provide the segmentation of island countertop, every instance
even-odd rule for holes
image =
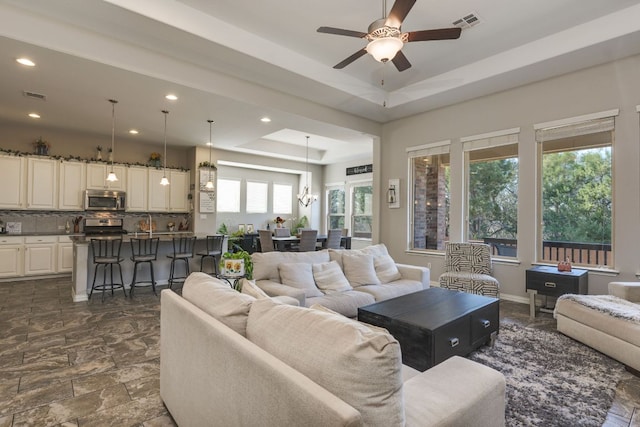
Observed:
[[[213,234],[201,233],[197,233],[185,231],[180,231],[176,232],[154,232],[150,235],[149,233],[143,233],[143,232],[113,235],[75,235],[70,237],[73,242],[77,244],[86,244],[90,243],[91,239],[110,240],[121,239],[125,242],[129,242],[132,238],[145,239],[158,237],[161,242],[166,241],[171,241],[175,238],[180,237],[196,237],[197,240],[206,240],[207,236]]]

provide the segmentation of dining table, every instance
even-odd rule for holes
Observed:
[[[300,237],[295,235],[283,237],[273,237],[274,247],[276,251],[288,251],[292,244],[294,245],[300,243]],[[341,248],[347,249],[351,249],[351,236],[341,236]],[[326,248],[327,240],[328,236],[324,234],[321,235],[319,234],[316,239],[318,243],[322,243],[322,248]]]

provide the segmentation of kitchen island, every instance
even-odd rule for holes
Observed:
[[[131,247],[130,242],[132,238],[151,238],[148,233],[133,233],[120,236],[70,236],[73,243],[72,297],[74,302],[87,301],[93,280],[95,268],[90,242],[92,238],[110,240],[122,238],[121,257],[123,261],[121,262],[122,274],[125,284],[125,288],[129,289],[133,275],[133,268],[134,264],[131,260]],[[166,256],[173,253],[173,247],[172,242],[174,237],[196,237],[195,253],[206,250],[206,233],[180,232],[158,232],[150,235],[159,238],[158,256],[154,264],[154,269],[156,285],[167,285],[171,260]],[[138,268],[137,281],[150,281],[149,268]],[[200,257],[196,255],[190,262],[190,271],[200,271]],[[180,262],[176,268],[178,275],[182,275],[183,266]],[[210,259],[204,263],[207,271],[212,268]],[[102,275],[96,280],[101,283]],[[117,277],[117,267],[113,278]]]

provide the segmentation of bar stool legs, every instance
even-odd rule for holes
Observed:
[[[159,243],[159,238],[141,239],[133,238],[130,240],[132,253],[131,259],[134,263],[133,270],[133,276],[130,291],[130,296],[133,297],[134,289],[137,284],[147,283],[151,285],[154,295],[157,295],[155,284],[154,269],[153,263],[157,258],[157,254]],[[150,272],[150,281],[136,281],[137,277],[138,265],[148,263]]]
[[[88,297],[90,300],[94,290],[100,290],[102,294],[102,301],[104,301],[105,290],[110,289],[113,297],[115,289],[122,288],[125,296],[127,296],[122,275],[121,265],[120,264],[123,260],[120,256],[120,252],[122,239],[91,239],[91,246],[93,253],[93,261],[95,265],[94,276],[91,290]],[[114,283],[113,274],[113,267],[117,265],[120,278],[120,283]],[[103,270],[103,277],[102,284],[95,284],[100,266]],[[110,282],[107,282],[107,269],[109,270]]]
[[[196,237],[177,237],[173,239],[173,253],[166,256],[171,259],[169,279],[168,282],[169,288],[170,290],[175,283],[184,283],[190,272],[189,265],[190,259],[194,257],[194,254]],[[175,273],[176,261],[184,261],[185,265],[185,276],[176,276]]]

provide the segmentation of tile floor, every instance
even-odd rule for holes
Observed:
[[[124,297],[121,290],[113,297],[107,296],[103,304],[98,297],[87,303],[71,303],[70,280],[65,278],[0,283],[0,427],[21,426],[152,426],[176,426],[159,396],[159,298],[154,296],[149,288],[138,288],[133,299]],[[640,426],[640,378],[627,373],[618,387],[615,401],[604,426]],[[533,321],[528,320],[528,305],[501,301],[501,322],[516,322],[543,329],[556,328],[551,315],[542,314]]]

